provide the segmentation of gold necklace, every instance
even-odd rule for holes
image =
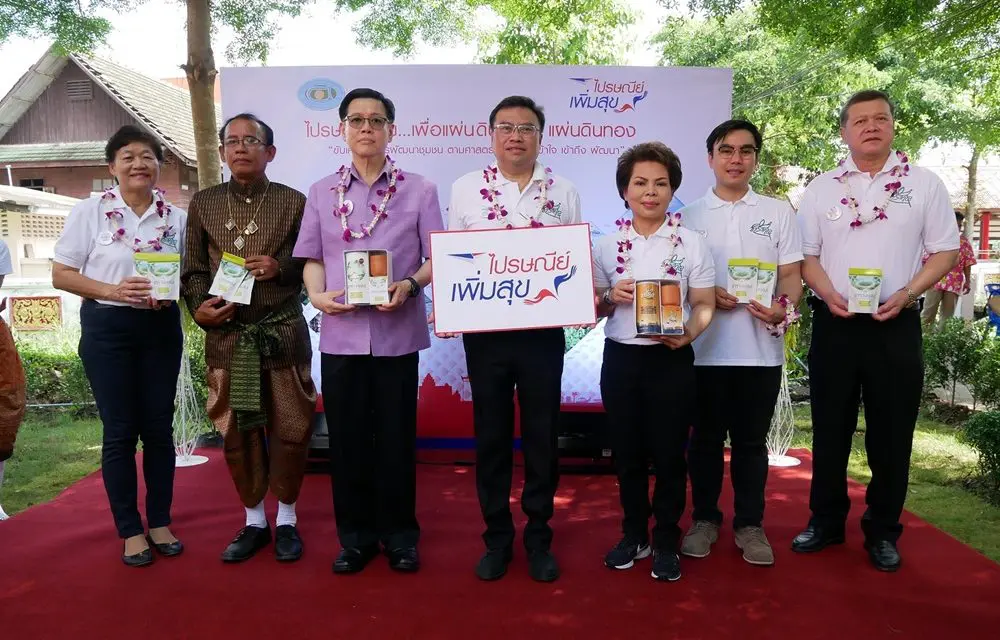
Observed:
[[[242,250],[246,243],[243,236],[249,236],[257,232],[259,228],[255,221],[255,217],[259,213],[270,187],[269,181],[257,207],[246,226],[241,230],[235,222],[232,210],[231,201],[234,196],[231,189],[231,181],[227,193],[227,207],[229,215],[229,219],[225,225],[226,229],[231,231],[235,229],[237,234],[234,244],[238,250]],[[251,198],[246,198],[247,203],[251,202]]]

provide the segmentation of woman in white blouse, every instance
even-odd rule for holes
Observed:
[[[122,127],[106,144],[106,161],[119,186],[78,203],[69,214],[63,233],[56,245],[53,269],[53,286],[82,297],[80,355],[94,394],[103,425],[102,472],[118,536],[124,540],[122,559],[127,566],[146,566],[153,560],[150,544],[163,556],[177,556],[184,547],[169,530],[175,459],[172,434],[174,403],[182,346],[180,316],[177,304],[152,299],[150,281],[134,275],[134,253],[182,253],[187,213],[165,201],[163,193],[155,188],[164,154],[158,140],[136,126]],[[137,505],[136,444],[141,437],[143,444],[143,472],[146,488],[147,539]]]
[[[672,581],[681,578],[678,551],[681,532],[677,524],[685,509],[686,479],[685,447],[692,418],[695,395],[694,353],[690,343],[710,324],[715,306],[715,272],[710,251],[700,235],[681,226],[679,216],[666,211],[683,176],[677,155],[660,142],[638,144],[619,157],[616,176],[618,191],[632,215],[618,220],[619,232],[601,237],[594,248],[594,275],[600,315],[610,315],[605,326],[606,339],[601,376],[601,393],[611,435],[623,511],[623,538],[605,557],[606,566],[616,569],[632,568],[634,561],[650,556],[649,520],[651,515],[657,520],[652,532],[653,579]],[[651,298],[639,306],[646,316],[642,321],[643,337],[638,336],[635,302],[636,285]],[[648,496],[648,472],[650,459],[654,463],[656,482],[651,505]],[[672,323],[677,335],[649,335]]]

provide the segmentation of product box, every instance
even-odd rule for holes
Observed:
[[[735,258],[728,261],[728,279],[727,292],[736,298],[740,304],[748,304],[755,294],[759,267],[759,261],[754,258]]]
[[[134,253],[134,275],[146,278],[150,281],[152,289],[149,296],[153,299],[160,301],[178,301],[180,293],[180,276],[181,256],[176,253],[151,253]]]
[[[873,314],[879,307],[882,273],[881,269],[855,268],[849,268],[848,312]]]
[[[653,279],[635,281],[634,303],[636,332],[637,336],[681,335],[684,333],[683,318],[683,301],[679,281],[668,279]]]
[[[765,307],[769,307],[772,305],[777,281],[777,264],[760,262],[758,266],[756,289],[752,298]]]
[[[380,305],[389,303],[392,297],[387,288],[393,281],[391,252],[380,250],[348,250],[344,252],[345,276],[345,303],[356,305]]]

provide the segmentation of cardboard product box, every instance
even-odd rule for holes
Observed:
[[[635,301],[634,305],[636,332],[637,336],[683,335],[684,331],[683,322],[683,301],[679,281],[670,279],[636,280],[635,287]]]
[[[383,250],[344,250],[345,278],[345,303],[366,306],[387,304],[392,298],[387,288],[393,281],[391,252]]]

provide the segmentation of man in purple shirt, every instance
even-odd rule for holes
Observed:
[[[415,513],[415,453],[418,377],[418,351],[430,347],[422,288],[431,282],[429,233],[444,228],[436,186],[420,175],[401,171],[386,154],[395,115],[395,105],[380,92],[364,88],[348,92],[339,108],[343,134],[352,154],[352,163],[310,187],[294,256],[307,259],[303,279],[313,305],[324,313],[320,337],[322,392],[330,439],[330,464],[338,537],[343,548],[333,566],[334,573],[358,573],[384,548],[392,569],[411,572],[419,569],[418,543],[419,527]],[[376,306],[349,305],[345,299],[345,251],[388,251],[391,255],[390,301]],[[375,256],[366,266],[377,271],[381,266]]]

